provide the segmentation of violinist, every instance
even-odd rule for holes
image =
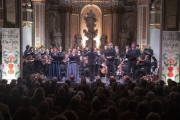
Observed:
[[[68,59],[68,54],[65,54],[65,56],[64,61],[63,61],[66,66],[68,65],[69,57]]]
[[[47,48],[45,54],[47,57],[51,56],[51,55],[48,49]]]
[[[85,49],[83,53],[83,54],[87,54],[89,51],[88,47],[85,47]]]
[[[151,57],[154,55],[153,50],[152,50],[150,45],[148,44],[146,47],[146,49],[144,51],[145,54],[149,56],[149,60],[151,61]]]
[[[45,52],[45,49],[43,48],[41,48],[41,55],[44,59]]]
[[[86,56],[85,55],[83,59],[85,60],[83,60],[84,64],[83,62],[84,75],[86,77],[90,76],[89,75],[88,72],[89,74],[88,70],[89,72],[88,64],[88,60]]]
[[[118,61],[117,71],[117,75],[122,75],[122,66],[124,65],[123,60],[124,59],[120,57]]]
[[[33,58],[35,58],[35,54],[34,47],[30,47],[30,52]]]
[[[140,57],[143,61],[145,58],[145,56],[143,48],[142,50],[141,48],[140,53],[138,57]]]
[[[34,62],[34,69],[35,73],[43,73],[43,65],[42,60],[41,62],[42,56],[39,54],[38,54],[35,59]]]
[[[102,55],[106,53],[107,50],[107,46],[104,46],[104,49],[101,54],[102,54]]]
[[[138,61],[137,65],[143,66],[138,70],[136,70],[136,74],[135,72],[136,75],[136,78],[140,76],[142,73],[143,77],[147,72],[150,72],[151,67],[151,63],[149,59],[149,57],[147,54],[145,57],[145,61],[143,63],[139,63]]]

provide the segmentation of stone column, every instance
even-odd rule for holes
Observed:
[[[117,23],[118,16],[116,12],[117,11],[113,11],[113,38],[112,43],[113,41],[114,46],[118,45],[118,21]]]
[[[40,47],[41,45],[45,46],[45,5],[44,0],[32,0],[33,2],[33,24],[34,22],[33,29],[33,42],[31,43],[34,43],[35,47]]]
[[[147,43],[148,45],[149,35],[149,6],[150,0],[138,0],[137,5],[137,44],[141,46],[139,47],[142,48],[146,47]]]
[[[72,50],[72,12],[70,12],[69,15],[69,43],[70,45],[69,46]]]
[[[69,31],[70,27],[69,26],[69,21],[70,23],[69,19],[70,15],[69,17],[69,11],[66,11],[65,16],[65,50],[68,50],[70,47],[69,39],[70,41],[69,35]]]

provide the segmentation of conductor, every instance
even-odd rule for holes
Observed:
[[[114,54],[114,55],[111,56],[107,55],[106,56],[107,61],[108,73],[107,77],[109,78],[111,75],[114,75],[114,63],[115,55],[115,51],[113,48],[113,44],[111,43],[109,43],[108,48],[109,49],[107,49],[105,54],[110,54],[108,53],[113,54]]]
[[[96,60],[97,52],[94,52],[92,47],[89,53],[88,51],[84,56],[88,56],[88,63],[89,71],[90,79],[92,82],[95,78],[95,72],[96,64]]]

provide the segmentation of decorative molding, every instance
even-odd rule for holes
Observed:
[[[160,24],[150,24],[150,26],[153,30],[153,28],[158,29],[160,29]]]
[[[32,26],[33,22],[29,21],[23,21],[23,27],[28,27]]]

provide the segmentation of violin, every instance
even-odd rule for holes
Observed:
[[[121,76],[123,71],[122,70],[122,66],[124,66],[124,60],[126,59],[123,59],[123,60],[119,66],[118,65],[117,75],[120,75]]]
[[[88,64],[88,59],[87,59],[83,61],[85,62],[84,63]]]

